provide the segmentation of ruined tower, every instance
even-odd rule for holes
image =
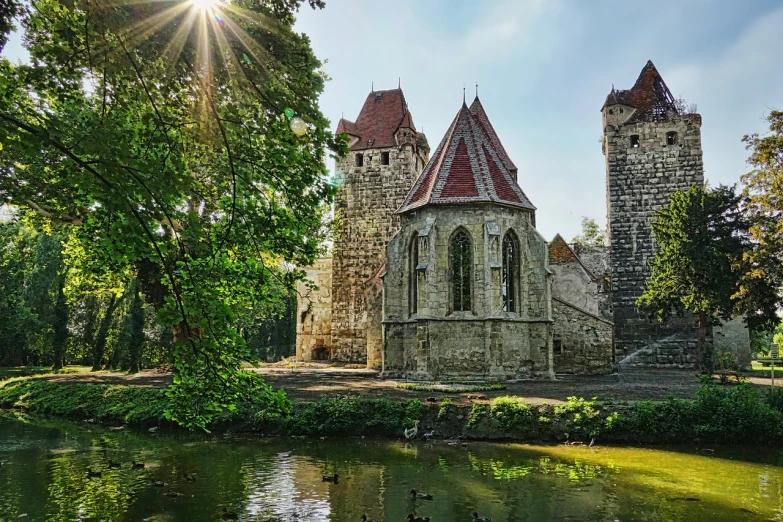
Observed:
[[[690,113],[676,101],[652,62],[648,61],[633,87],[628,90],[611,90],[602,108],[604,134],[603,147],[606,163],[608,231],[611,248],[611,282],[617,356],[619,361],[637,365],[660,366],[692,366],[695,362],[696,329],[691,316],[675,317],[662,326],[648,319],[647,314],[638,310],[635,303],[644,290],[650,271],[648,263],[655,250],[651,227],[654,212],[666,205],[674,192],[704,183],[700,127],[702,122],[700,114]]]
[[[386,244],[399,227],[395,212],[402,204],[410,188],[428,160],[428,148],[425,136],[416,130],[402,90],[371,91],[368,95],[356,121],[340,120],[336,132],[349,135],[349,154],[336,164],[336,173],[342,184],[335,199],[335,217],[337,224],[333,252],[332,280],[331,359],[346,362],[366,362],[371,368],[380,366],[381,340],[381,318],[380,277],[383,272]]]

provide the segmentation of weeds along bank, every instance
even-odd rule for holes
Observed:
[[[341,437],[361,436],[402,438],[404,429],[416,427],[416,439],[434,431],[433,438],[460,438],[480,440],[513,440],[535,442],[589,441],[646,444],[675,442],[744,443],[768,443],[783,440],[783,391],[772,394],[744,384],[729,387],[705,382],[693,400],[671,398],[664,401],[619,402],[571,397],[562,404],[530,405],[521,398],[508,396],[460,407],[447,398],[435,403],[424,403],[417,399],[401,402],[355,396],[329,396],[315,402],[290,402],[282,392],[261,384],[253,400],[234,410],[220,415],[209,428],[218,431],[238,431],[270,436]],[[0,407],[35,414],[63,417],[115,426],[120,425],[142,428],[157,426],[177,428],[166,419],[169,401],[165,390],[130,386],[90,384],[61,384],[33,378],[20,378],[0,382]]]

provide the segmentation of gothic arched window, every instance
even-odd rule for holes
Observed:
[[[450,243],[450,269],[453,304],[453,311],[471,311],[472,269],[472,242],[467,232],[463,229],[460,229],[452,235]]]
[[[519,243],[513,231],[508,231],[503,238],[502,249],[502,283],[503,311],[508,312],[519,312],[519,307],[517,303],[519,274]]]
[[[409,254],[409,311],[411,316],[417,313],[418,297],[418,277],[417,268],[419,261],[419,241],[418,234],[414,233],[410,243]]]

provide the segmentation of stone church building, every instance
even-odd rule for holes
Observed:
[[[316,289],[300,283],[297,319],[297,359],[361,364],[390,376],[417,379],[482,379],[501,380],[568,373],[587,374],[610,373],[618,363],[646,366],[693,367],[697,331],[692,317],[679,317],[663,326],[654,323],[634,306],[649,275],[648,261],[655,251],[650,230],[653,212],[665,205],[673,192],[704,182],[700,131],[701,117],[680,108],[652,62],[647,63],[631,90],[611,90],[601,110],[604,133],[609,244],[602,248],[568,244],[559,234],[549,242],[536,231],[536,208],[519,185],[524,179],[503,146],[478,96],[469,106],[464,102],[432,155],[426,137],[418,131],[401,89],[370,92],[355,122],[341,119],[335,132],[348,134],[350,153],[335,165],[341,185],[335,200],[336,229],[332,253],[306,270]],[[736,324],[714,330],[709,341],[734,347],[746,342],[747,332]]]

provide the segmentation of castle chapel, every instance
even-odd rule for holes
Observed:
[[[607,199],[609,244],[601,248],[569,244],[559,234],[549,242],[536,231],[536,208],[523,191],[524,178],[508,155],[477,95],[469,107],[464,101],[432,155],[426,137],[417,130],[401,89],[370,92],[355,122],[341,119],[335,132],[348,134],[350,153],[335,166],[341,183],[335,202],[336,230],[332,254],[306,270],[317,290],[301,284],[297,318],[297,359],[362,364],[387,376],[417,379],[512,379],[568,373],[589,374],[610,373],[619,363],[644,366],[691,367],[695,362],[696,328],[692,317],[680,317],[660,327],[634,306],[649,275],[648,261],[655,252],[650,227],[654,211],[666,205],[672,193],[704,182],[700,129],[702,117],[679,108],[653,63],[648,61],[631,90],[611,90],[601,110],[604,133],[602,148],[606,159]],[[720,348],[730,347],[744,361],[748,334],[739,323],[713,329],[710,341]]]

